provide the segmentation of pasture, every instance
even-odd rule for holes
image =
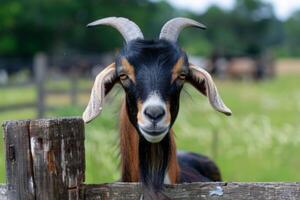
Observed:
[[[284,74],[274,79],[261,82],[241,81],[217,81],[216,83],[225,103],[233,110],[233,116],[228,117],[216,112],[211,108],[206,99],[190,86],[185,86],[181,99],[181,108],[174,128],[175,130],[178,149],[182,150],[199,152],[212,157],[219,165],[225,181],[298,181],[300,177],[299,171],[300,159],[298,152],[300,152],[300,126],[299,122],[300,104],[299,75],[293,74]],[[119,176],[118,169],[118,133],[117,129],[120,100],[123,95],[121,88],[116,88],[111,92],[101,117],[86,126],[86,182],[91,183],[110,182],[118,180]],[[74,116],[81,115],[88,100],[88,96],[81,96],[79,102],[81,106],[71,106],[66,96],[62,95],[47,100],[50,105],[58,105],[57,109],[47,112],[47,117],[68,116]],[[0,105],[3,104],[35,99],[35,90],[34,87],[23,90],[0,89]],[[35,110],[31,109],[0,113],[0,123],[5,120],[31,118],[35,118]],[[5,182],[5,170],[3,146],[0,151],[0,182]],[[69,87],[65,82],[55,83],[50,87]],[[92,86],[92,82],[82,82],[81,85],[87,85]],[[0,145],[4,145],[2,139]],[[2,129],[0,133],[3,137]]]

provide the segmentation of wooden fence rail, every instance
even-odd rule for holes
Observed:
[[[36,94],[36,98],[34,101],[17,103],[7,104],[0,104],[0,112],[14,111],[22,109],[36,109],[36,114],[37,118],[44,118],[46,111],[51,110],[52,108],[47,105],[47,97],[55,95],[68,95],[70,100],[70,105],[78,105],[79,97],[81,94],[85,94],[88,96],[90,93],[90,88],[82,89],[84,88],[79,88],[79,72],[76,71],[76,69],[71,70],[69,74],[64,76],[64,79],[70,81],[70,87],[66,89],[54,88],[50,89],[46,87],[48,81],[52,81],[50,73],[49,59],[47,55],[43,53],[39,53],[34,56],[33,61],[33,69],[34,79],[23,83],[13,83],[2,85],[0,85],[0,89],[13,89],[34,88]]]
[[[140,199],[143,190],[141,185],[137,183],[124,183],[100,184],[96,185],[92,184],[84,184],[85,174],[84,126],[84,124],[81,118],[61,118],[59,119],[25,120],[17,121],[9,121],[3,124],[4,129],[6,160],[6,171],[7,181],[6,185],[0,185],[0,200],[65,200],[75,200],[118,199],[127,200]],[[188,184],[166,185],[165,193],[172,199],[218,199],[225,200],[238,199],[242,200],[271,199],[300,199],[300,183],[231,183],[222,182],[218,183],[196,183]]]

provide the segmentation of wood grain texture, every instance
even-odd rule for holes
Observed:
[[[31,121],[30,126],[31,153],[32,155],[34,176],[36,199],[50,200],[55,199],[74,199],[74,194],[76,197],[76,190],[84,180],[85,161],[84,152],[84,128],[83,121],[78,118],[63,118],[61,119],[57,119],[37,120]]]
[[[272,200],[276,199],[283,200],[295,200],[300,199],[300,183],[230,183],[221,182],[219,183],[196,183],[186,184],[170,185],[166,186],[165,192],[171,199],[178,200],[186,199],[187,200],[208,200],[212,199],[225,200]],[[85,185],[84,189],[85,200],[98,200],[102,199],[117,200],[135,200],[140,198],[142,191],[142,189],[140,185],[136,183],[115,183],[111,184],[91,185]]]
[[[30,149],[29,132],[29,128],[30,120],[21,120],[19,121],[11,121],[4,123],[3,127],[4,129],[5,146],[6,162],[6,172],[8,192],[7,193],[9,199],[19,199],[34,200],[35,192],[33,178],[33,174],[32,167]]]
[[[61,118],[57,119],[26,120],[16,121],[11,121],[7,122],[3,125],[5,134],[6,154],[7,188],[7,195],[8,199],[16,200],[20,199],[25,200],[41,199],[45,200],[60,199],[79,199],[79,188],[84,181],[85,175],[84,134],[84,124],[82,118]]]
[[[184,200],[231,200],[235,199],[240,200],[296,200],[300,199],[300,183],[239,183],[235,182],[231,183],[219,182],[221,183],[196,183],[186,184],[170,185],[166,186],[166,193],[171,199],[175,200],[179,199]],[[76,191],[76,195],[69,195],[68,199],[91,200],[139,200],[143,189],[138,183],[114,183],[112,184],[88,185],[82,185],[81,189],[78,194],[78,190]],[[0,200],[6,200],[6,186],[0,185]]]
[[[0,185],[0,200],[7,200],[7,185],[1,184]]]

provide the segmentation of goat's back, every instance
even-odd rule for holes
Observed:
[[[221,174],[219,169],[215,163],[214,161],[213,161],[209,158],[203,155],[189,152],[178,152],[177,155],[178,162],[180,167],[180,177],[179,181],[180,183],[187,182],[204,182],[217,181],[221,181]]]

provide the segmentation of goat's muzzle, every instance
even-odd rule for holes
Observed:
[[[144,138],[149,142],[154,143],[160,142],[165,136],[169,131],[170,125],[170,115],[165,102],[161,100],[161,99],[157,93],[152,93],[143,104],[139,106],[138,127],[139,131]]]

